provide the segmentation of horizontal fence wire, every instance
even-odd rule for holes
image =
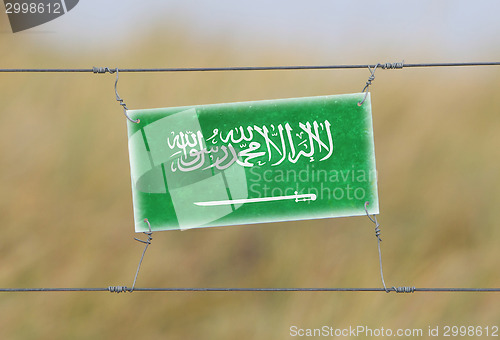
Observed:
[[[383,292],[388,293],[392,292],[401,293],[407,293],[424,292],[424,293],[435,292],[500,292],[500,288],[425,288],[407,287],[407,290],[401,289],[401,287],[397,290],[392,289],[387,291],[383,288],[140,288],[136,287],[132,291],[153,292]],[[116,287],[113,286],[105,288],[0,288],[0,293],[3,292],[114,292],[118,293],[123,292],[132,292],[126,287]]]
[[[215,67],[192,67],[170,68],[82,68],[78,69],[72,68],[24,68],[0,69],[0,72],[23,73],[49,73],[53,72],[62,73],[104,73],[108,72],[113,73],[116,69],[120,72],[193,72],[216,71],[256,71],[279,70],[314,70],[337,69],[360,69],[373,68],[380,65],[383,69],[400,68],[445,67],[485,66],[500,66],[500,62],[465,62],[427,63],[402,63],[389,63],[367,64],[341,65],[310,65],[288,66],[257,66]]]

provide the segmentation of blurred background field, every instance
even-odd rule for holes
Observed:
[[[143,247],[134,238],[125,117],[113,96],[114,75],[74,74],[0,74],[0,287],[100,287],[131,284]],[[380,199],[385,278],[388,286],[445,287],[500,287],[500,231],[498,224],[500,153],[500,97],[498,93],[499,67],[378,70],[371,90]],[[437,325],[500,325],[499,294],[443,293],[397,295],[373,293],[136,293],[131,294],[89,293],[0,293],[0,338],[5,339],[140,339],[287,339],[291,325],[307,328],[329,325],[337,327],[364,325],[375,328],[425,328]],[[138,287],[380,287],[377,247],[372,224],[366,217],[357,217],[155,233],[138,277]],[[409,57],[405,62],[448,61],[499,61],[499,51],[495,44],[462,58],[460,54],[435,53],[426,47],[398,51],[396,46],[365,51],[355,43],[343,50],[300,48],[293,41],[281,42],[277,49],[268,41],[255,45],[235,44],[226,31],[198,37],[203,28],[180,21],[152,23],[126,42],[105,44],[91,39],[101,33],[88,28],[93,35],[56,43],[57,29],[13,36],[5,16],[0,15],[0,68],[33,67],[153,67],[326,64],[393,62]],[[131,109],[350,93],[360,92],[369,75],[368,70],[326,71],[220,72],[216,73],[120,74],[119,93]]]

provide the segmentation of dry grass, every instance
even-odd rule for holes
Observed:
[[[113,96],[113,76],[81,74],[2,74],[0,85],[0,226],[0,287],[98,287],[130,283],[143,246],[134,241],[125,120]],[[500,282],[498,247],[500,233],[495,216],[500,203],[499,156],[500,97],[496,94],[499,72],[495,69],[465,69],[379,71],[372,92],[380,199],[385,273],[388,285],[414,285],[420,287],[496,287]],[[305,327],[362,325],[397,328],[452,324],[492,325],[499,322],[498,294],[419,294],[407,295],[360,293],[140,293],[116,295],[105,293],[0,294],[0,337],[4,339],[98,339],[102,338],[217,339],[287,339],[290,324]],[[157,233],[143,265],[138,286],[333,287],[380,287],[375,236],[372,224],[365,218],[350,218]],[[143,108],[358,92],[368,75],[367,71],[161,74],[122,74],[119,92],[131,108]],[[2,67],[108,65],[138,66],[179,65],[224,65],[232,63],[230,47],[220,43],[204,49],[204,59],[186,57],[193,47],[179,38],[157,46],[153,38],[142,46],[121,50],[119,62],[83,55],[70,62],[39,47],[24,50],[28,37],[14,44],[7,34],[0,35]],[[260,64],[280,64],[279,55],[261,57]]]

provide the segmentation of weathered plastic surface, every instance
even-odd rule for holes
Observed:
[[[364,94],[354,94],[181,107],[127,111],[131,119],[140,119],[139,123],[128,122],[129,145],[135,225],[136,232],[148,231],[143,219],[148,218],[153,231],[207,227],[360,215],[365,214],[364,203],[369,200],[368,210],[372,214],[378,214],[377,178],[376,173],[370,97],[359,107]]]

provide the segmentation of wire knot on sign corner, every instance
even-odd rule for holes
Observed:
[[[146,218],[145,217],[144,221],[148,226],[148,232],[142,232],[147,236],[147,240],[142,240],[137,238],[133,238],[137,241],[145,244],[145,248],[144,249],[140,260],[137,268],[133,283],[132,288],[130,288],[129,292],[133,292],[135,287],[140,268],[142,264],[144,257],[149,245],[150,245],[153,238],[152,237],[152,233],[151,225],[148,219]]]
[[[375,78],[375,72],[378,66],[382,64],[376,64],[372,69],[370,65],[368,65],[368,68],[371,74],[370,75],[362,91],[362,93],[365,93],[365,95],[362,101],[358,102],[358,106],[362,106],[363,104],[366,100],[367,99],[369,86],[372,85],[372,82]]]
[[[94,74],[103,74],[108,73],[112,74],[116,73],[116,78],[114,87],[115,91],[115,96],[116,100],[123,109],[125,117],[131,122],[135,123],[139,123],[141,119],[134,120],[129,117],[127,113],[128,108],[127,107],[126,103],[124,101],[119,95],[117,90],[117,86],[119,78],[119,69],[117,68],[101,67],[97,67],[93,66],[92,70]]]
[[[147,223],[149,231],[148,232],[144,232],[142,233],[148,236],[148,237],[146,241],[137,238],[133,238],[137,241],[148,245],[151,244],[152,238],[153,240],[152,236],[153,232],[152,232],[150,223],[148,219],[147,218],[143,220],[145,221],[143,222]]]
[[[375,72],[377,68],[388,69],[402,69],[404,66],[404,59],[402,62],[388,63],[378,63],[372,67],[371,65],[367,65],[368,68],[370,72],[370,75],[363,88],[362,93],[365,93],[364,97],[362,101],[358,102],[358,106],[362,106],[363,104],[366,100],[368,95],[369,89],[369,88],[372,84],[372,83],[375,78]]]
[[[402,287],[396,287],[392,286],[391,288],[387,288],[384,278],[383,272],[382,259],[381,248],[380,244],[382,240],[380,236],[381,232],[380,225],[375,214],[371,216],[370,215],[367,208],[370,203],[366,200],[364,207],[366,214],[371,222],[375,224],[375,235],[377,239],[378,250],[379,260],[380,275],[383,286],[386,293],[394,292],[399,293],[414,293],[416,288],[414,286]]]
[[[138,276],[144,257],[149,245],[151,244],[152,238],[152,232],[153,234],[149,220],[147,218],[143,220],[148,226],[148,231],[143,233],[148,236],[147,240],[143,240],[136,238],[134,238],[135,240],[145,244],[145,246],[137,268],[131,289],[126,286],[110,286],[106,289],[110,292],[115,293],[129,292],[131,293],[134,291]]]
[[[380,225],[377,220],[376,216],[374,214],[373,217],[371,217],[368,212],[367,208],[370,202],[366,201],[364,206],[366,214],[371,221],[372,222],[375,224],[375,235],[380,243],[382,240],[380,236],[381,232]]]

